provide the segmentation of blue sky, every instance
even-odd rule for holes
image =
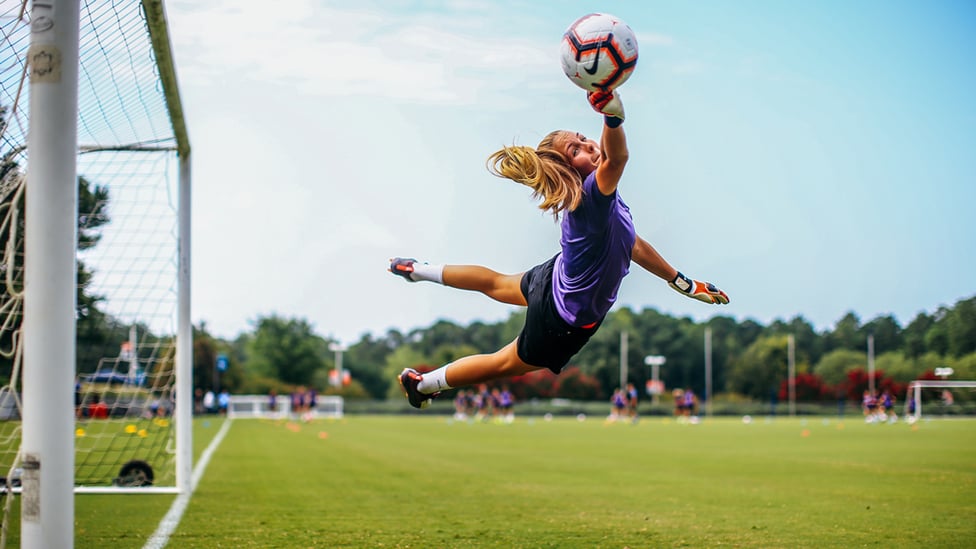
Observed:
[[[385,272],[389,256],[410,256],[434,262],[483,264],[504,272],[522,272],[557,251],[558,230],[551,218],[537,209],[525,187],[489,176],[483,164],[490,153],[506,143],[534,145],[552,129],[573,129],[597,137],[602,122],[558,68],[558,43],[567,25],[583,14],[601,10],[621,17],[637,32],[641,52],[636,73],[622,88],[631,159],[620,187],[640,233],[686,275],[714,282],[729,293],[733,303],[718,309],[684,298],[638,267],[624,282],[617,305],[703,319],[719,314],[766,323],[800,315],[826,330],[850,310],[864,321],[891,313],[904,325],[918,314],[976,295],[976,64],[976,4],[963,1],[681,2],[291,1],[272,12],[267,2],[170,0],[167,5],[181,90],[194,153],[193,318],[221,337],[234,337],[262,314],[306,318],[320,334],[353,343],[363,334],[425,327],[442,318],[462,323],[504,320],[513,309],[477,295],[426,284],[408,284]]]

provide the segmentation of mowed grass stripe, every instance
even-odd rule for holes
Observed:
[[[844,423],[780,419],[750,424],[721,419],[690,426],[650,418],[637,425],[604,423],[601,419],[518,420],[514,425],[457,423],[442,416],[421,415],[406,417],[348,417],[342,420],[301,423],[254,420],[237,421],[219,449],[170,544],[175,547],[637,547],[729,545],[743,547],[909,547],[913,546],[968,547],[976,535],[976,421],[925,421],[914,430],[906,425],[866,425],[854,418]]]

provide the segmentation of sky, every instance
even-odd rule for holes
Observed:
[[[582,14],[606,11],[626,21],[637,34],[641,55],[634,75],[621,88],[630,157],[619,191],[633,212],[636,230],[687,276],[713,282],[732,297],[729,306],[710,306],[679,295],[663,281],[635,267],[622,285],[616,306],[706,320],[717,314],[767,323],[801,316],[823,331],[852,311],[864,322],[890,313],[904,326],[921,312],[931,313],[976,293],[976,3],[947,0],[928,2],[893,0],[794,2],[763,1],[625,2],[464,0],[339,2],[296,0],[275,4],[245,0],[168,0],[166,4],[182,100],[193,151],[192,319],[216,336],[231,338],[253,329],[255,320],[268,315],[305,319],[322,336],[349,343],[394,329],[406,332],[444,319],[461,324],[504,321],[515,309],[476,294],[425,283],[411,284],[386,272],[391,256],[413,257],[430,263],[481,264],[506,273],[523,272],[558,251],[558,227],[519,184],[491,176],[484,167],[487,156],[505,144],[534,145],[551,130],[567,128],[597,138],[603,122],[560,69],[557,52],[563,31]]]

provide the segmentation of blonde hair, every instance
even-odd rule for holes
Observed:
[[[533,198],[541,198],[540,209],[551,212],[555,218],[564,210],[573,211],[579,204],[582,198],[582,188],[580,175],[571,165],[563,153],[556,148],[555,141],[565,131],[553,131],[544,137],[536,149],[525,146],[506,146],[489,156],[486,163],[488,171],[496,176],[512,180],[531,188]]]

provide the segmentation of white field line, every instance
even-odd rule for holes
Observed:
[[[162,519],[156,530],[144,545],[142,549],[163,549],[167,544],[170,537],[179,524],[192,495],[196,488],[210,459],[225,436],[233,420],[226,418],[220,430],[202,454],[200,459],[193,471],[191,482],[191,490],[187,493],[182,493],[177,496],[166,515]]]

